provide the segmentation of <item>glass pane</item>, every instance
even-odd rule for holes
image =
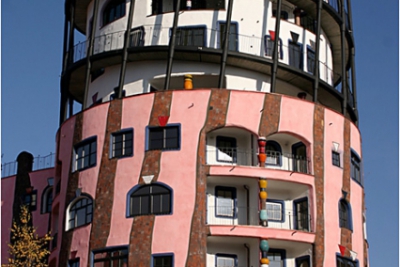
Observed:
[[[148,196],[141,196],[140,199],[140,205],[141,213],[139,214],[150,214],[151,210],[150,212],[150,197]]]
[[[86,222],[86,209],[80,209],[78,210],[77,211],[77,226],[80,226],[85,224]]]
[[[161,212],[161,196],[159,195],[154,195],[152,198],[153,203],[152,204],[153,209],[152,214],[160,214]]]

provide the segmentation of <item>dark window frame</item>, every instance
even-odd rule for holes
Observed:
[[[316,58],[315,52],[311,47],[307,45],[307,71],[312,74],[314,75],[315,73],[315,67],[316,63],[315,56]]]
[[[354,262],[351,258],[344,257],[338,254],[336,254],[336,266],[339,267],[359,267],[359,262],[357,258]]]
[[[274,222],[278,222],[283,223],[285,222],[285,204],[283,200],[274,199],[270,199],[268,197],[266,201],[266,205],[267,215],[268,221]],[[281,218],[280,220],[274,219],[271,218],[274,216],[269,216],[268,213],[269,209],[268,208],[268,204],[279,204],[281,207]]]
[[[103,263],[102,267],[105,263],[109,263],[108,267],[109,266],[115,266],[114,264],[118,264],[116,266],[124,266],[121,264],[126,263],[126,266],[130,266],[128,265],[129,255],[129,250],[128,246],[118,246],[114,247],[108,247],[101,249],[93,250],[91,253],[91,267],[96,267],[96,263]],[[96,254],[107,254],[102,258],[97,258],[96,260]]]
[[[216,161],[218,162],[237,163],[237,142],[236,138],[232,137],[224,136],[217,136],[216,139]],[[232,158],[231,160],[219,159],[220,158],[219,154],[222,153],[226,154]],[[220,146],[221,143],[230,143],[233,145],[229,147],[227,146]]]
[[[109,154],[110,158],[117,158],[132,157],[134,153],[134,132],[133,128],[126,128],[128,129],[123,129],[117,132],[112,133],[110,136],[110,143]],[[116,140],[119,139],[122,138],[122,140]],[[131,134],[130,139],[129,138],[129,134],[130,136]]]
[[[311,259],[310,255],[306,255],[299,257],[295,258],[295,266],[297,267],[301,267],[301,264],[305,262],[307,262],[309,267],[310,265],[311,267]]]
[[[275,166],[282,166],[282,149],[279,143],[273,140],[267,140],[266,147],[266,152],[267,158],[265,163],[266,165]],[[271,158],[274,157],[276,161],[275,163],[268,162],[268,158]],[[274,147],[273,148],[273,150],[268,150],[268,146]],[[271,153],[271,152],[275,152],[276,153]],[[271,155],[274,154],[276,155]]]
[[[237,191],[236,187],[219,186],[215,186],[215,201],[214,199],[215,206],[215,212],[214,216],[217,218],[228,218],[233,219],[237,218]],[[231,199],[233,202],[232,212],[229,212],[231,215],[228,214],[228,207],[220,206],[218,202],[219,202],[219,192],[230,192],[231,194]],[[225,209],[225,211],[220,212],[220,208]],[[221,200],[223,199],[227,199],[225,198],[221,198]]]
[[[225,9],[225,0],[214,0],[210,1],[200,0],[192,0],[190,9],[186,6],[186,1],[181,1],[180,10],[182,11],[199,10],[203,9],[208,10],[218,10]],[[165,14],[163,13],[173,12],[175,9],[176,4],[176,0],[174,1],[173,2],[173,6],[172,4],[173,9],[163,11],[163,1],[161,0],[152,0],[152,15]]]
[[[237,267],[238,265],[238,258],[236,254],[217,253],[215,255],[215,266],[221,266],[219,265],[218,264],[218,257],[229,258],[233,259],[234,263],[235,264],[231,267]]]
[[[199,47],[206,47],[207,37],[207,30],[206,25],[193,25],[189,26],[185,26],[177,27],[175,45],[178,46]],[[197,34],[192,31],[197,31],[195,30],[202,31],[202,34]],[[172,34],[172,28],[170,28],[170,37]],[[199,38],[199,35],[202,39],[203,40],[195,38]],[[182,33],[184,33],[184,36],[182,36]]]
[[[126,0],[112,0],[107,2],[104,6],[102,13],[102,27],[103,27],[123,17],[125,17],[126,13]]]
[[[270,263],[271,261],[269,254],[279,254],[281,258],[282,262],[282,266],[285,267],[286,267],[286,250],[280,249],[278,249],[270,248],[267,253],[268,255],[268,259],[270,259]],[[271,267],[271,263],[270,264]]]
[[[143,26],[139,27],[137,27],[130,30],[129,37],[129,47],[140,47],[144,46],[144,42],[145,30]],[[134,39],[133,37],[134,35]]]
[[[239,51],[239,37],[238,33],[239,29],[239,23],[235,21],[231,21],[229,36],[229,42],[228,51]],[[218,28],[218,33],[219,31],[218,38],[219,48],[222,49],[224,37],[224,28],[221,26],[226,27],[226,21],[219,21],[217,22]],[[231,34],[232,28],[234,28],[235,32]],[[234,39],[234,42],[232,42],[232,39]]]
[[[91,223],[93,219],[93,215],[94,205],[92,197],[86,194],[82,194],[82,195],[74,199],[69,205],[67,210],[68,216],[69,217],[65,218],[69,220],[66,222],[67,230],[67,231],[83,226],[87,225]],[[82,210],[86,211],[85,212],[85,219],[83,223],[79,223],[78,215],[83,215],[78,212]],[[86,200],[86,203],[80,203],[84,200]],[[74,212],[73,216],[71,213]],[[78,204],[79,202],[79,206],[78,208]],[[73,225],[70,224],[73,223]]]
[[[274,40],[273,42],[270,35],[265,35],[264,38],[265,56],[273,58],[271,57],[273,56]],[[279,59],[283,59],[283,58],[282,39],[280,37],[278,40],[278,53]],[[271,46],[273,47],[270,47]]]
[[[339,227],[348,229],[351,231],[353,231],[352,222],[352,211],[351,206],[349,202],[342,198],[339,202]]]
[[[281,10],[281,20],[286,20],[286,22],[289,18],[289,13],[287,11],[283,10]],[[273,10],[272,11],[272,17],[275,18],[276,18],[276,14],[277,10],[275,9]]]
[[[157,254],[152,254],[151,262],[151,266],[154,267],[173,267],[174,265],[174,254],[172,253],[159,253]],[[170,264],[164,264],[164,262],[163,261],[161,265],[157,263],[159,259],[164,260],[165,258],[169,258],[170,260]]]
[[[169,151],[180,150],[181,144],[181,124],[169,124],[165,126],[146,126],[146,151],[155,150]],[[176,129],[177,136],[169,137],[168,135],[172,133]],[[168,140],[172,140],[173,144],[168,145]],[[162,144],[155,144],[160,142],[161,140]],[[161,135],[163,136],[159,136],[162,131]]]
[[[362,175],[361,171],[362,169],[362,163],[360,158],[358,154],[352,149],[351,150],[351,170],[350,174],[352,179],[356,182],[362,186],[363,186]]]
[[[290,40],[289,41],[288,46],[288,51],[289,63],[288,65],[294,68],[302,70],[303,68],[303,52],[302,54],[303,49],[303,45],[300,43],[299,42],[295,43]]]
[[[168,185],[158,182],[156,183],[147,184],[141,185],[137,185],[130,190],[127,195],[127,205],[126,216],[127,218],[140,216],[153,215],[169,215],[173,214],[173,190]],[[167,203],[169,207],[163,207],[163,203],[158,207],[154,205],[154,199],[159,197],[161,202],[164,200],[168,199]],[[153,192],[154,188],[162,188],[165,192]],[[144,191],[148,187],[150,192],[146,193],[139,192]],[[139,209],[137,212],[132,209],[137,206]],[[156,207],[160,211],[154,211]]]
[[[310,213],[309,206],[308,197],[303,197],[298,199],[293,200],[293,211],[294,219],[293,217],[294,225],[294,229],[302,231],[310,232]],[[302,214],[302,213],[297,207],[297,203],[307,202],[306,214]],[[303,221],[306,220],[306,228],[304,227],[303,226],[300,230],[300,223],[298,222],[301,222],[302,226],[305,222]]]
[[[73,172],[78,171],[82,171],[92,167],[96,166],[97,160],[97,136],[93,136],[85,139],[78,143],[79,144],[74,145],[73,162]],[[85,147],[88,147],[89,151],[88,157],[86,154],[84,155],[81,154],[85,151]],[[81,164],[79,164],[80,159],[81,160]],[[95,150],[92,149],[95,148]]]
[[[32,190],[31,192],[23,194],[22,197],[22,204],[28,206],[30,211],[35,211],[37,208],[37,204],[38,200],[37,197],[37,190]]]
[[[339,167],[341,167],[341,160],[340,153],[335,151],[332,151],[332,165]]]
[[[79,267],[80,265],[80,258],[75,258],[73,259],[69,259],[68,262],[68,267]]]
[[[51,213],[52,202],[53,198],[53,186],[47,186],[43,191],[41,199],[41,213],[43,214],[47,213]]]

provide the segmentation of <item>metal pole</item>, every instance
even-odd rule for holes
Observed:
[[[95,0],[94,2],[93,15],[93,19],[91,31],[90,36],[89,44],[86,56],[86,69],[85,82],[84,95],[84,99],[82,105],[82,110],[86,109],[88,95],[88,91],[90,79],[91,65],[91,57],[93,53],[93,48],[95,31],[97,26],[97,21],[99,4],[99,0]]]
[[[346,0],[341,0],[341,13],[342,17],[341,30],[341,58],[342,64],[341,68],[342,78],[342,95],[343,99],[342,106],[342,113],[345,117],[346,116],[347,102],[347,81],[346,68],[345,47],[345,18],[346,20],[345,14],[344,1]]]
[[[171,77],[173,59],[175,46],[177,26],[178,24],[179,12],[181,0],[177,0],[174,14],[174,18],[172,32],[169,42],[169,47],[168,58],[166,74],[165,82],[164,86],[164,90],[168,90],[170,85],[170,75]]]
[[[223,82],[225,74],[226,66],[227,55],[229,47],[229,38],[231,21],[233,5],[233,0],[229,0],[225,27],[223,43],[223,53],[221,59],[220,71],[218,88],[222,88],[223,86]]]
[[[353,102],[353,108],[355,112],[357,117],[356,120],[356,124],[358,127],[358,117],[357,98],[356,78],[355,61],[355,50],[354,45],[351,50],[351,72],[352,82]],[[353,36],[352,29],[353,29],[352,20],[352,16],[351,1],[349,0],[347,0],[348,11],[349,21],[350,34]],[[354,36],[353,38],[353,43],[354,41]]]
[[[276,19],[275,28],[275,33],[274,48],[272,58],[273,63],[272,66],[271,81],[271,85],[270,92],[272,92],[272,93],[276,91],[276,81],[277,67],[279,59],[278,54],[278,49],[279,35],[280,29],[281,9],[281,0],[278,0],[277,3]]]
[[[132,21],[134,10],[135,0],[131,0],[127,25],[127,28],[125,34],[125,38],[123,50],[123,57],[121,67],[119,82],[118,91],[118,98],[122,98],[122,96],[124,81],[125,77],[127,60],[128,54],[127,50],[129,45],[130,38],[130,32],[132,25]]]
[[[314,88],[313,101],[316,103],[318,101],[318,97],[319,77],[319,58],[320,44],[321,24],[321,16],[322,4],[322,0],[319,0],[317,6],[317,28],[315,36],[316,36],[315,49],[315,56],[314,77]]]

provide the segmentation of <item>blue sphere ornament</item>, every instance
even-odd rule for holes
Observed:
[[[261,251],[266,252],[269,250],[269,245],[267,240],[261,240],[260,243],[260,247]]]
[[[260,212],[259,216],[261,221],[267,221],[268,217],[267,214],[267,210],[260,210]]]

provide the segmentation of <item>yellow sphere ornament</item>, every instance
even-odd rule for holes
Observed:
[[[259,184],[260,188],[267,188],[267,180],[262,179],[264,180],[259,180]]]
[[[263,264],[269,264],[269,259],[267,258],[261,258],[260,263]]]
[[[263,199],[267,199],[267,192],[263,191],[262,190],[259,194],[260,198]]]

